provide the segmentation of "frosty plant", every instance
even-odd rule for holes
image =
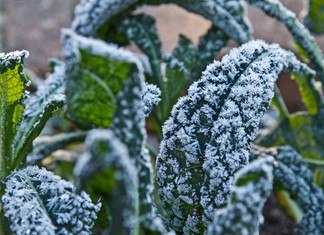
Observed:
[[[0,56],[1,90],[0,174],[1,186],[1,213],[0,234],[118,234],[122,235],[135,234],[258,234],[264,204],[272,191],[279,196],[286,212],[296,220],[295,234],[324,234],[324,223],[323,118],[324,106],[322,92],[314,78],[324,81],[323,54],[310,34],[292,13],[275,0],[251,0],[247,1],[283,23],[290,31],[303,58],[309,65],[300,62],[293,53],[282,49],[276,44],[270,45],[263,41],[253,40],[242,2],[235,0],[186,1],[182,0],[83,0],[77,5],[71,29],[62,30],[62,61],[55,60],[51,62],[52,71],[34,95],[28,96],[24,90],[28,83],[22,71],[23,61],[27,56],[26,51],[4,54]],[[172,53],[163,54],[153,18],[143,14],[136,14],[134,10],[145,4],[157,5],[165,3],[174,3],[209,20],[213,25],[200,39],[197,47],[187,38],[181,35],[178,44]],[[75,169],[62,168],[58,171],[65,176],[74,175],[74,185],[46,170],[32,165],[53,163],[51,152],[81,142],[85,147],[83,153],[71,162]],[[275,83],[281,71],[290,72],[298,84],[307,111],[290,115]],[[35,141],[51,117],[59,113],[67,117],[74,132],[58,134],[43,142]],[[145,118],[149,119],[160,141],[159,152],[147,143]],[[262,118],[271,106],[278,112],[277,124],[259,133],[259,127],[265,124]],[[214,57],[226,44],[230,38],[243,45],[231,51],[219,61],[212,62]],[[316,22],[319,16],[312,6],[306,24],[316,33],[321,30]],[[140,55],[118,47],[126,45],[133,41],[142,51]],[[152,160],[156,164],[153,171]],[[312,1],[310,6],[319,3]],[[96,206],[91,201],[98,201]]]

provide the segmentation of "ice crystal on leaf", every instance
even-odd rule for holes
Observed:
[[[163,126],[163,139],[156,165],[157,171],[157,180],[160,187],[159,193],[164,203],[164,207],[170,215],[173,227],[178,231],[189,231],[195,233],[202,233],[211,220],[215,210],[226,206],[230,194],[234,175],[240,168],[248,163],[250,146],[256,135],[261,117],[267,110],[273,96],[273,87],[279,73],[283,70],[299,73],[313,74],[312,70],[297,60],[293,54],[282,49],[277,44],[269,45],[262,41],[250,41],[239,48],[233,50],[219,62],[217,61],[208,66],[201,79],[190,86],[187,96],[181,98],[173,108],[171,116]]]
[[[92,204],[90,197],[84,192],[79,195],[74,193],[75,188],[72,184],[49,172],[44,169],[40,169],[35,166],[30,166],[22,170],[17,171],[8,176],[5,182],[5,193],[2,199],[4,214],[10,222],[10,229],[16,234],[60,234],[64,235],[77,234],[81,234],[85,235],[90,234],[96,218],[96,215],[100,208],[100,204],[96,205]]]

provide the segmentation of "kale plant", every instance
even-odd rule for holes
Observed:
[[[263,221],[262,210],[267,199],[272,192],[281,198],[286,212],[295,219],[296,224],[294,234],[324,234],[324,213],[323,124],[324,102],[320,83],[324,81],[324,61],[322,52],[307,29],[278,0],[247,0],[247,2],[282,22],[291,33],[305,63],[299,61],[294,53],[260,40],[252,40],[250,25],[245,15],[244,2],[237,0],[208,0],[202,1],[186,0],[82,0],[77,6],[71,28],[62,30],[62,58],[51,62],[52,71],[36,93],[28,96],[25,90],[29,82],[23,72],[23,62],[29,53],[25,51],[0,54],[1,91],[0,174],[1,187],[0,234],[164,234],[259,234],[259,228]],[[137,14],[135,10],[144,5],[157,5],[165,3],[173,3],[210,21],[212,25],[196,46],[187,38],[181,34],[177,47],[170,53],[163,54],[154,19],[144,14]],[[297,83],[307,111],[290,115],[275,83],[281,71],[290,72]],[[85,147],[81,155],[69,162],[73,167],[60,169],[61,175],[74,181],[69,182],[36,165],[50,167],[46,162],[55,150],[68,148],[75,143]],[[58,114],[67,118],[72,131],[57,134],[42,142],[35,141],[51,117]],[[309,14],[304,22],[313,32],[322,33],[322,28],[318,21],[323,15],[315,8],[322,3],[310,1]],[[274,127],[260,133],[259,129],[270,106],[279,114]],[[212,61],[229,39],[233,39],[241,46],[233,49],[219,61]],[[159,151],[147,143],[146,123],[150,123],[160,141]],[[134,42],[144,53],[138,55],[122,47]]]

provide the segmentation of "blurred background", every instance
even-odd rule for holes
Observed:
[[[25,49],[30,52],[30,56],[26,61],[26,67],[35,73],[38,77],[44,77],[48,71],[47,60],[52,57],[59,57],[60,51],[60,29],[63,27],[69,27],[73,17],[74,7],[80,0],[0,0],[0,49],[5,52],[16,50]],[[169,52],[175,47],[180,33],[190,38],[193,42],[197,43],[199,37],[205,33],[210,26],[209,22],[194,14],[189,13],[173,4],[169,4],[158,7],[143,7],[140,11],[156,17],[158,30],[163,43],[163,49]],[[254,8],[248,7],[248,16],[253,26],[255,38],[263,39],[269,42],[276,42],[286,49],[295,50],[293,42],[287,30],[277,21],[266,16],[259,10]],[[285,76],[278,79],[279,86],[291,112],[302,109],[297,89],[294,83]],[[282,3],[295,12],[299,19],[302,20],[307,7],[307,0],[282,0]],[[316,39],[322,49],[324,49],[324,36],[317,36]],[[223,54],[236,44],[232,42],[221,52]]]

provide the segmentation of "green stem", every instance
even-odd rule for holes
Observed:
[[[280,119],[281,120],[285,119],[289,117],[289,112],[282,97],[281,93],[279,89],[276,84],[274,89],[275,95],[273,101],[273,103],[278,110],[279,111]]]

